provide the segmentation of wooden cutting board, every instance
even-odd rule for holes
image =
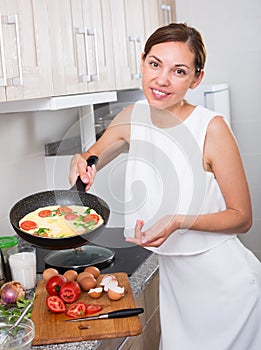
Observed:
[[[127,317],[128,318],[72,322],[62,322],[69,317],[64,314],[56,314],[52,313],[47,309],[46,302],[46,298],[48,294],[45,288],[45,281],[41,279],[38,283],[35,295],[35,299],[31,318],[35,326],[35,336],[32,345],[39,345],[90,340],[134,336],[141,333],[142,328],[139,316]],[[118,280],[120,286],[125,288],[125,295],[121,300],[115,301],[111,301],[105,292],[99,299],[94,299],[89,297],[86,292],[82,292],[78,301],[82,301],[87,303],[98,304],[103,307],[102,313],[113,311],[126,308],[134,308],[136,306],[127,275],[126,273],[114,273]],[[90,329],[80,330],[78,325],[89,325]],[[102,274],[98,280],[98,284],[102,277]]]

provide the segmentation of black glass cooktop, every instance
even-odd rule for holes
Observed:
[[[125,272],[130,276],[134,273],[143,262],[150,256],[151,252],[139,246],[134,245],[125,242],[123,235],[123,228],[117,228],[105,228],[103,234],[94,242],[89,242],[86,247],[94,246],[94,248],[98,246],[107,248],[112,251],[113,257],[108,259],[106,263],[98,266],[102,273],[106,273]],[[48,264],[49,261],[47,257],[53,254],[59,253],[62,251],[57,251],[40,248],[36,248],[37,260],[37,272],[42,273],[45,268],[52,266]],[[62,268],[59,272],[63,273]],[[79,271],[82,269],[78,269],[78,273]]]

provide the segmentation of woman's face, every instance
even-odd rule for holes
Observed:
[[[141,71],[142,69],[142,84],[144,93],[150,105],[156,108],[165,109],[171,111],[182,104],[183,99],[188,89],[196,87],[200,82],[203,76],[203,71],[199,76],[195,76],[194,55],[191,51],[186,43],[180,42],[165,42],[153,46],[147,56],[142,62]]]

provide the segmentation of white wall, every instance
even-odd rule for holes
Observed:
[[[208,53],[205,82],[226,82],[230,85],[232,127],[239,144],[249,182],[252,197],[254,218],[253,226],[249,233],[240,237],[245,244],[261,259],[261,136],[261,118],[260,114],[261,108],[260,88],[261,80],[261,42],[260,38],[261,28],[261,0],[255,0],[243,1],[233,0],[176,0],[177,22],[185,22],[189,25],[196,27],[204,37]]]
[[[78,122],[78,109],[68,109],[68,110],[48,112],[38,112],[10,114],[0,114],[0,197],[0,236],[16,234],[9,223],[9,212],[11,208],[19,199],[36,192],[42,191],[47,189],[44,157],[44,144],[56,141],[62,138],[72,130],[71,126],[75,124],[77,129]],[[72,136],[75,136],[75,130],[73,130]]]

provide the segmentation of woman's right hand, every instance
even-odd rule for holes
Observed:
[[[72,159],[70,164],[70,168],[69,179],[71,185],[74,186],[79,176],[84,184],[86,184],[86,186],[85,190],[88,191],[93,183],[96,172],[95,164],[90,167],[91,166],[87,166],[87,162],[86,161],[82,156],[81,154],[75,154]]]

